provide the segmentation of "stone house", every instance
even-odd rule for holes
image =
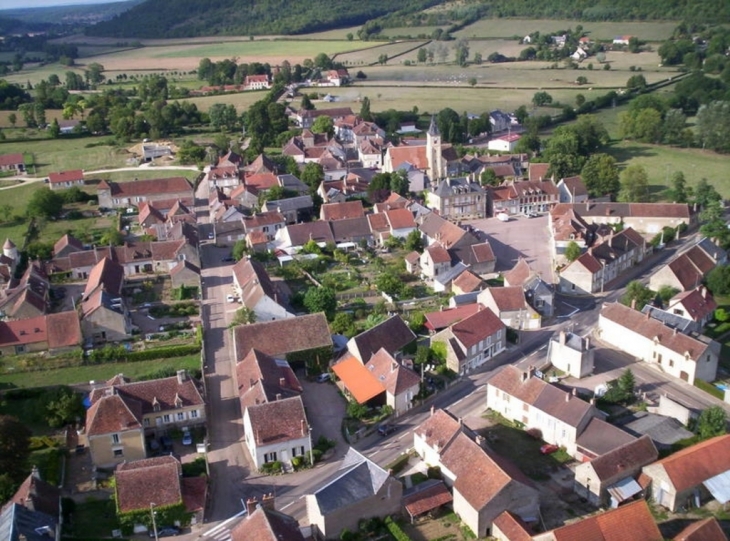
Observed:
[[[230,534],[232,541],[247,541],[251,540],[262,541],[306,541],[297,521],[293,518],[283,513],[279,512],[274,508],[275,502],[273,495],[264,495],[260,503],[256,498],[251,498],[246,501],[247,512],[245,518],[232,528]]]
[[[305,221],[310,221],[314,206],[311,195],[302,195],[300,196],[277,200],[267,200],[261,209],[266,212],[277,212],[284,216],[286,224],[293,224]]]
[[[525,293],[521,286],[506,286],[502,287],[487,287],[477,295],[478,302],[492,311],[507,327],[523,330],[532,330],[541,328],[541,319],[540,314],[527,303]]]
[[[340,380],[347,394],[360,404],[367,404],[372,407],[378,407],[386,405],[393,409],[396,417],[406,412],[413,406],[413,402],[420,389],[420,376],[396,360],[386,350],[381,348],[364,366],[358,359],[350,355],[334,364],[332,369]]]
[[[286,219],[281,213],[277,211],[265,212],[256,214],[252,216],[244,216],[241,220],[245,234],[249,234],[255,232],[260,232],[265,234],[268,241],[273,241],[278,230],[286,227]]]
[[[78,187],[84,187],[84,174],[82,170],[68,170],[70,171],[54,172],[49,174],[48,179],[49,185],[52,190],[58,190],[70,188],[75,186]]]
[[[446,363],[448,368],[460,375],[464,375],[484,364],[503,351],[506,347],[506,325],[489,309],[484,307],[480,304],[476,313],[451,325],[447,328],[435,334],[431,338],[432,348],[435,343],[443,343],[446,349]]]
[[[524,371],[513,365],[508,365],[488,380],[486,396],[486,406],[511,421],[520,423],[527,430],[532,430],[540,434],[541,438],[548,443],[564,447],[570,456],[576,456],[578,449],[578,438],[594,417],[603,418],[604,414],[593,405],[534,376],[534,369]]]
[[[725,504],[728,500],[725,480],[730,472],[730,435],[721,435],[686,448],[652,464],[645,466],[642,471],[643,475],[651,481],[648,490],[655,503],[673,511],[683,508],[695,507],[711,499],[715,499],[721,504]]]
[[[372,357],[382,349],[391,355],[396,356],[402,349],[416,340],[416,336],[410,328],[399,315],[394,315],[381,323],[355,336],[348,341],[347,346],[348,351],[363,364],[367,363]]]
[[[38,316],[32,318],[6,321],[0,321],[0,355],[18,355],[36,352],[49,352],[51,355],[73,350],[81,346],[82,337],[78,314],[74,311],[67,311],[58,313]]]
[[[591,504],[599,507],[609,505],[614,508],[643,491],[641,487],[636,481],[643,467],[655,462],[658,457],[658,451],[649,436],[642,436],[589,461],[580,463],[575,469],[575,491],[579,496],[586,497]]]
[[[432,414],[414,430],[414,449],[427,465],[440,467],[444,480],[453,488],[453,510],[477,537],[490,536],[493,522],[503,511],[508,510],[530,522],[537,521],[539,512],[539,494],[533,484],[514,464],[491,451],[479,436],[475,436],[445,410],[432,410]]]
[[[382,468],[351,447],[344,458],[338,470],[326,478],[306,496],[307,517],[312,527],[314,537],[320,539],[339,539],[343,530],[357,531],[360,520],[376,517],[382,518],[400,513],[403,485]]]
[[[233,283],[235,290],[243,305],[253,311],[256,315],[256,321],[261,322],[284,318],[294,317],[294,314],[289,311],[285,305],[285,297],[269,276],[263,265],[255,260],[244,258],[239,261],[232,267]]]
[[[457,221],[465,219],[479,219],[487,217],[487,192],[480,184],[469,177],[446,178],[432,184],[431,188],[426,192],[426,206],[436,211],[440,216],[453,221]]]
[[[16,153],[14,154],[6,154],[0,155],[0,171],[7,172],[12,172],[13,174],[20,175],[25,173],[25,167],[23,153]]]
[[[597,334],[600,340],[645,362],[657,364],[663,371],[692,385],[697,378],[708,382],[715,381],[721,344],[702,336],[696,337],[689,336],[627,306],[615,302],[603,305],[599,318]]]
[[[559,202],[575,204],[584,203],[590,198],[586,187],[581,177],[579,176],[575,176],[573,177],[567,177],[560,180],[557,185],[559,192]]]
[[[114,377],[102,386],[93,388],[89,397],[91,405],[86,414],[85,435],[93,463],[99,467],[106,467],[126,461],[146,458],[146,437],[157,437],[165,434],[169,429],[195,426],[205,424],[205,404],[196,382],[182,369],[176,376],[146,381],[132,382],[120,375]]]
[[[488,215],[493,216],[499,213],[505,213],[512,216],[517,215],[524,215],[532,213],[542,213],[550,211],[559,200],[559,191],[553,181],[549,180],[534,181],[530,180],[510,182],[497,187],[489,187],[488,192]]]
[[[557,369],[567,374],[572,377],[579,379],[593,374],[594,368],[594,356],[595,348],[591,347],[590,341],[589,337],[583,337],[574,333],[562,330],[551,338],[548,347],[548,361]]]
[[[294,457],[306,457],[312,450],[310,429],[301,398],[302,386],[287,361],[273,357],[252,349],[236,366],[236,380],[243,416],[244,438],[256,468],[260,468],[265,463],[278,461],[288,465]]]
[[[700,333],[705,326],[712,321],[717,305],[712,295],[703,284],[696,288],[678,293],[667,302],[665,306],[645,306],[641,312],[650,311],[652,317],[670,323],[670,319],[681,319],[680,329]]]
[[[124,281],[124,271],[122,266],[105,257],[91,269],[86,286],[79,303],[81,318],[81,327],[85,340],[93,343],[114,342],[127,339],[131,336],[133,327],[129,311],[122,293],[122,289]]]
[[[522,287],[528,304],[538,312],[542,317],[552,317],[554,310],[554,300],[555,294],[553,286],[542,279],[539,273],[532,270],[527,262],[524,258],[520,257],[514,267],[509,271],[503,274],[504,286],[518,286]]]
[[[451,256],[444,247],[439,244],[432,244],[426,248],[420,256],[419,263],[422,276],[426,278],[433,278],[444,273],[448,272],[452,265]]]
[[[193,188],[185,177],[172,177],[168,178],[122,182],[102,181],[98,186],[99,206],[107,208],[119,208],[136,207],[142,202],[151,202],[165,200],[179,200],[189,206],[193,206],[194,198]]]
[[[720,249],[710,242],[706,244],[713,246],[715,250],[703,248],[702,244],[698,244],[678,256],[655,272],[651,277],[649,283],[650,288],[657,291],[664,286],[672,287],[680,291],[687,291],[697,288],[717,265],[726,260],[726,252]]]

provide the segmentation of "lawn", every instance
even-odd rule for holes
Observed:
[[[454,33],[455,38],[510,38],[516,36],[522,37],[536,31],[543,33],[550,32],[555,32],[582,25],[587,35],[596,40],[610,40],[617,35],[634,35],[645,41],[661,41],[670,37],[678,23],[674,22],[586,22],[570,20],[516,19],[501,18],[499,19],[482,19]]]
[[[105,173],[92,174],[93,180],[105,180],[109,181],[122,182],[136,180],[145,180],[176,177],[181,176],[186,178],[192,182],[198,176],[197,172],[190,169],[158,169],[152,168],[137,169],[130,171],[121,171]]]
[[[391,59],[396,57],[400,60],[400,56],[410,50],[418,48],[428,42],[424,41],[403,41],[399,42],[371,45],[367,48],[363,48],[360,50],[335,55],[336,60],[350,66],[357,66],[370,64],[378,61],[380,55],[385,54]]]
[[[195,104],[202,111],[207,112],[213,104],[220,103],[231,104],[235,106],[238,113],[248,109],[254,103],[264,98],[266,92],[254,91],[245,92],[189,98],[185,100]],[[204,82],[199,82],[198,87],[204,85]]]
[[[667,188],[667,179],[671,179],[672,174],[677,171],[682,171],[689,185],[695,185],[700,179],[707,178],[724,198],[730,198],[730,179],[727,174],[730,169],[730,156],[699,149],[687,149],[638,143],[629,141],[621,141],[613,143],[603,150],[615,157],[621,167],[637,164],[645,167],[649,176],[650,185],[654,187],[653,193],[662,192]]]
[[[51,172],[75,169],[89,170],[122,167],[127,165],[126,161],[130,156],[126,149],[108,145],[88,147],[89,144],[97,143],[107,139],[98,137],[85,137],[83,138],[66,138],[9,142],[0,144],[0,153],[4,154],[19,152],[30,153],[34,155],[36,166],[29,168],[32,175],[46,175]]]
[[[430,37],[435,30],[440,28],[443,29],[446,27],[440,26],[408,26],[406,27],[384,28],[381,32],[382,35],[389,37],[405,37],[409,36],[414,38],[423,37]]]
[[[191,355],[183,357],[168,359],[119,363],[111,363],[95,365],[64,368],[51,370],[6,374],[0,374],[0,389],[40,387],[50,385],[69,385],[85,383],[92,381],[105,381],[120,373],[134,380],[165,369],[183,370],[200,370],[200,355]]]
[[[116,517],[116,508],[114,500],[110,498],[106,499],[97,499],[93,497],[88,497],[85,502],[76,504],[70,525],[64,530],[64,534],[71,535],[75,538],[108,539],[112,537],[112,531],[120,527]]]

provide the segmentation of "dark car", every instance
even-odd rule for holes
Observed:
[[[396,425],[388,424],[381,424],[378,428],[378,433],[382,436],[386,436],[395,432],[397,429]]]
[[[157,538],[172,536],[176,536],[180,534],[180,529],[171,525],[170,527],[165,527],[157,529]],[[155,534],[154,530],[150,530],[149,534],[151,538],[155,538]]]
[[[228,257],[223,257],[221,260],[221,262],[233,262],[236,260],[231,256],[226,256]]]
[[[160,443],[164,451],[171,451],[173,448],[173,443],[171,438],[167,436],[163,436],[161,437],[160,438]]]

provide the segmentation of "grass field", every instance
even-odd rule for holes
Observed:
[[[199,175],[194,171],[187,169],[172,170],[162,169],[156,169],[153,167],[131,171],[120,171],[108,173],[101,173],[87,176],[85,180],[103,180],[119,182],[131,181],[135,179],[140,180],[145,180],[167,178],[181,176],[186,178],[192,182]]]
[[[125,149],[105,145],[86,148],[87,144],[98,142],[102,138],[87,137],[85,138],[67,138],[39,140],[30,140],[18,142],[9,142],[0,144],[0,154],[5,154],[19,152],[30,153],[34,155],[36,164],[35,171],[31,168],[30,173],[34,175],[46,175],[51,172],[82,168],[88,170],[122,167],[126,165],[126,161],[130,156]]]
[[[239,93],[208,96],[189,98],[185,100],[195,104],[202,111],[207,112],[213,104],[220,103],[233,104],[236,108],[239,114],[257,101],[261,100],[265,96],[265,92],[253,91]],[[198,87],[203,83],[199,83]]]
[[[456,32],[454,36],[458,38],[509,38],[515,36],[523,37],[533,32],[540,31],[541,33],[552,32],[574,28],[580,24],[591,38],[598,40],[610,40],[617,35],[634,35],[645,41],[661,41],[670,37],[678,22],[585,22],[569,20],[515,19],[502,19],[483,19]]]
[[[446,28],[441,26],[410,26],[406,27],[383,28],[381,34],[388,37],[405,36],[410,36],[414,38],[421,36],[430,37],[435,30],[441,28],[441,29]]]
[[[25,388],[46,386],[50,384],[59,385],[68,385],[86,383],[91,380],[104,381],[120,373],[134,380],[163,369],[188,370],[200,370],[200,355],[193,355],[171,359],[141,361],[129,363],[110,363],[97,365],[65,368],[45,371],[39,371],[10,374],[0,374],[0,388]]]
[[[628,141],[620,141],[612,144],[603,151],[613,155],[622,167],[637,164],[644,166],[649,176],[650,185],[655,188],[651,191],[660,195],[667,187],[667,178],[671,178],[672,174],[677,171],[682,171],[689,185],[693,185],[703,178],[707,178],[724,198],[730,198],[730,178],[727,173],[730,169],[730,156],[723,155],[699,149],[686,149],[655,145],[644,144]]]

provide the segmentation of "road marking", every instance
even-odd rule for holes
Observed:
[[[247,513],[247,509],[243,509],[243,510],[239,512],[235,515],[231,517],[215,527],[202,534],[203,537],[214,536],[219,532],[223,530],[229,523]]]
[[[295,500],[286,505],[281,508],[282,511],[286,509],[297,502],[299,500],[303,498],[304,497],[303,495],[301,496]]]

